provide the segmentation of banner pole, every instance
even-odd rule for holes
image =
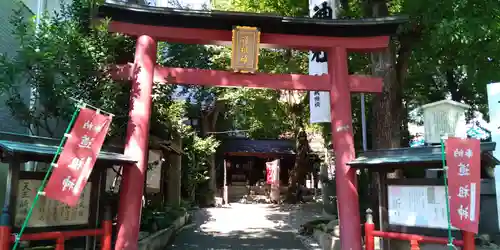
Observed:
[[[362,92],[360,96],[361,108],[361,114],[362,132],[362,141],[363,151],[367,151],[367,136],[366,119],[365,100],[365,94],[363,93]]]
[[[447,228],[448,236],[448,242],[449,250],[454,250],[455,248],[453,244],[453,239],[451,229],[451,220],[449,196],[448,179],[448,167],[446,164],[446,160],[445,145],[444,140],[448,137],[445,135],[440,139],[441,145],[441,152],[442,164],[444,173],[445,195],[446,197],[445,201],[446,201],[448,229]]]

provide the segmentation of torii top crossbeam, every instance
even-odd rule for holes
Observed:
[[[341,234],[341,250],[362,250],[361,239],[359,204],[356,183],[356,173],[346,164],[355,158],[350,95],[353,92],[365,92],[380,93],[382,89],[382,78],[367,76],[349,75],[347,65],[348,52],[370,52],[387,49],[390,37],[406,19],[397,17],[351,20],[321,20],[235,12],[211,11],[199,11],[164,8],[118,3],[109,1],[99,8],[98,18],[112,18],[109,26],[110,32],[117,32],[138,37],[134,62],[126,65],[118,65],[113,74],[116,79],[128,79],[132,81],[130,117],[125,148],[125,154],[137,159],[137,163],[124,169],[122,182],[120,186],[120,204],[118,216],[118,233],[115,250],[136,250],[141,210],[142,193],[147,162],[147,151],[152,86],[154,82],[216,86],[241,86],[263,88],[326,91],[330,92],[330,100],[333,146],[335,155],[336,182]],[[163,41],[192,44],[213,44],[228,45],[232,42],[232,26],[243,26],[258,27],[261,33],[260,40],[261,47],[290,48],[303,50],[324,51],[328,54],[328,74],[317,76],[294,74],[242,74],[224,71],[161,67],[156,65],[156,41]]]
[[[406,19],[401,17],[394,17],[336,20],[315,19],[298,17],[287,17],[265,14],[258,14],[242,12],[210,11],[163,8],[113,2],[106,4],[99,9],[99,17],[111,17],[110,31],[131,35],[149,35],[157,39],[171,42],[191,44],[230,44],[232,40],[231,32],[234,26],[246,26],[259,27],[261,31],[261,47],[282,47],[306,50],[316,50],[336,46],[340,46],[352,51],[373,51],[387,48],[389,38]]]
[[[261,31],[261,47],[285,47],[306,50],[320,50],[336,46],[345,48],[349,51],[364,52],[377,51],[388,47],[389,36],[395,33],[397,28],[406,19],[399,17],[392,17],[351,20],[320,20],[308,18],[286,17],[273,15],[238,12],[189,10],[164,8],[119,3],[107,3],[99,9],[99,16],[111,18],[110,31],[134,36],[147,35],[159,40],[180,43],[230,45],[232,38],[232,28],[237,25],[259,27]],[[239,86],[263,88],[329,91],[331,82],[329,75],[316,76],[293,74],[257,74],[244,76],[223,71],[177,68],[157,67],[155,71],[155,82],[164,82],[173,77],[176,84],[193,84],[230,87]],[[377,93],[382,91],[382,79],[369,76],[351,75],[348,80],[351,92]],[[119,65],[119,70],[115,72],[118,79],[131,78],[131,65]]]

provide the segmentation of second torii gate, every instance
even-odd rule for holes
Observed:
[[[124,168],[120,197],[118,236],[115,249],[137,250],[143,183],[147,165],[148,138],[152,87],[154,82],[165,82],[179,84],[191,84],[211,86],[222,86],[323,91],[330,91],[333,145],[335,154],[336,182],[339,209],[341,250],[362,250],[359,207],[355,172],[345,164],[355,158],[353,135],[350,93],[381,93],[383,79],[369,76],[349,75],[347,66],[348,52],[372,52],[387,49],[390,37],[404,20],[400,18],[388,18],[353,20],[315,20],[308,18],[295,18],[248,13],[212,11],[196,11],[162,8],[116,3],[107,3],[99,9],[100,18],[111,17],[110,31],[138,37],[134,62],[126,65],[118,65],[114,75],[118,79],[128,79],[132,81],[130,118],[127,133],[125,154],[137,159],[137,164]],[[232,28],[237,25],[257,27],[261,29],[261,47],[279,47],[328,52],[328,74],[317,76],[294,74],[241,74],[223,71],[179,68],[169,68],[156,66],[157,41],[164,41],[191,44],[214,44],[229,45],[232,40]]]

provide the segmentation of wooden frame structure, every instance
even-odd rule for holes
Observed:
[[[378,77],[349,75],[347,61],[349,52],[375,52],[387,49],[390,38],[407,18],[394,17],[354,20],[318,20],[307,18],[297,18],[236,12],[186,10],[151,7],[108,1],[99,10],[98,18],[110,18],[109,31],[137,37],[136,49],[134,62],[127,65],[117,65],[114,74],[115,78],[132,80],[130,117],[125,148],[125,154],[137,160],[136,164],[124,168],[120,197],[118,236],[115,249],[120,250],[125,249],[136,250],[139,231],[139,220],[143,183],[136,180],[145,176],[147,161],[148,132],[151,104],[151,94],[153,82],[215,86],[223,86],[303,90],[321,90],[330,92],[333,144],[336,160],[336,180],[341,228],[341,250],[361,250],[361,234],[358,195],[356,187],[356,174],[347,164],[355,155],[354,148],[350,93],[355,92],[381,93],[382,79]],[[156,66],[157,41],[162,41],[191,44],[206,44],[229,45],[232,40],[232,30],[234,26],[246,26],[260,28],[260,47],[287,48],[316,51],[321,50],[328,53],[328,75],[314,76],[292,74],[240,74],[222,71],[191,69],[165,68]]]
[[[379,237],[385,240],[383,247],[385,249],[390,249],[387,239],[409,241],[412,250],[420,250],[419,244],[429,243],[442,244],[444,245],[448,243],[447,234],[447,229],[403,226],[390,224],[389,219],[389,198],[388,189],[389,185],[396,186],[444,186],[444,180],[435,178],[433,179],[415,178],[395,179],[388,179],[387,174],[398,169],[419,169],[423,171],[426,169],[438,169],[442,168],[442,164],[441,145],[428,146],[367,151],[362,153],[358,158],[348,163],[352,168],[361,169],[366,169],[371,173],[376,184],[377,198],[377,202],[372,202],[371,207],[378,207],[374,217],[370,208],[367,212],[365,227],[365,236],[366,250],[374,250],[374,237]],[[462,246],[464,250],[475,250],[475,234],[470,232],[454,230],[452,234],[455,240],[456,246]],[[500,161],[494,157],[491,152],[495,150],[496,144],[491,142],[481,143],[481,166],[496,166]],[[373,222],[377,222],[378,226]]]
[[[42,137],[28,136],[6,133],[0,133],[0,162],[8,164],[8,172],[5,193],[5,201],[3,205],[0,220],[0,249],[10,249],[15,237],[10,234],[19,232],[20,228],[15,226],[14,219],[15,219],[18,187],[22,180],[42,180],[46,172],[22,171],[22,165],[27,162],[38,162],[50,164],[56,152],[59,144],[58,140]],[[56,240],[56,250],[64,250],[65,240],[81,237],[101,237],[101,250],[111,250],[112,229],[111,212],[103,197],[105,193],[106,177],[106,169],[114,165],[131,164],[135,161],[119,153],[120,149],[112,148],[104,148],[100,153],[89,180],[91,187],[88,223],[76,225],[27,228],[20,240],[27,241]]]

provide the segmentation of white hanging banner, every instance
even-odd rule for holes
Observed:
[[[491,132],[491,136],[492,142],[495,142],[497,146],[493,152],[493,156],[498,159],[500,159],[500,128],[499,130],[500,124],[500,82],[496,83],[491,83],[487,85],[488,106],[489,110],[490,124],[493,128]],[[500,217],[500,165],[497,165],[494,170],[495,186],[496,191],[497,211],[497,215],[499,219]],[[500,228],[500,220],[499,221],[499,230]]]
[[[330,109],[330,96],[329,92],[317,91],[310,91],[310,123],[320,123],[331,122]],[[326,19],[333,19],[336,14],[332,11],[331,2],[333,0],[309,0],[309,12],[311,18]],[[322,51],[311,51],[309,54],[309,75],[320,75],[328,73],[327,55]]]

